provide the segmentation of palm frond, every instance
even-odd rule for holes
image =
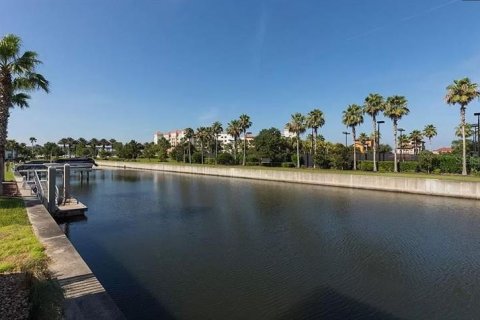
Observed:
[[[21,45],[21,41],[20,37],[17,36],[12,34],[8,34],[0,40],[0,60],[2,64],[8,64],[11,60],[15,59],[18,54],[20,50]]]
[[[41,89],[48,93],[49,91],[49,81],[45,79],[43,75],[36,73],[32,72],[28,72],[25,76],[15,78],[13,82],[14,89],[19,90],[25,90],[29,91]]]
[[[30,107],[29,106],[28,100],[31,98],[30,95],[29,95],[25,93],[17,93],[12,96],[12,106],[17,106],[21,108],[21,109],[26,108]]]

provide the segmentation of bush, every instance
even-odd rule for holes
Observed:
[[[468,162],[470,169],[470,173],[477,175],[479,175],[480,173],[480,157],[476,156],[474,157],[470,157]]]
[[[438,157],[438,166],[442,173],[461,173],[462,171],[462,158],[459,156],[452,154],[443,154]]]
[[[296,167],[297,161],[297,155],[295,154],[294,153],[291,157],[292,162],[295,164]],[[304,157],[303,159],[302,155],[300,155],[300,164],[301,166],[304,165]]]
[[[213,165],[215,164],[215,158],[204,158],[204,164]]]
[[[297,166],[292,162],[282,162],[281,165],[281,167],[290,168]]]
[[[418,160],[419,158],[419,170],[421,170],[425,172],[430,173],[437,168],[438,168],[439,163],[438,156],[429,151],[422,151],[419,155]]]
[[[226,165],[230,165],[234,164],[234,160],[233,156],[229,153],[221,153],[218,155],[217,162],[219,164]]]
[[[373,171],[373,161],[372,161],[362,160],[364,161],[359,161],[358,165],[358,169],[362,171]]]
[[[394,161],[379,161],[378,164],[378,168],[379,172],[393,172],[394,170]]]
[[[419,170],[419,162],[417,161],[405,161],[403,162],[399,162],[399,172],[418,172]],[[430,169],[431,171],[431,166]]]
[[[246,166],[260,166],[260,163],[258,162],[246,162]]]
[[[200,152],[194,152],[192,155],[192,162],[195,163],[201,163],[201,160],[202,156]]]

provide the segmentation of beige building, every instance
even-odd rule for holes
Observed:
[[[154,135],[154,143],[158,145],[158,140],[162,137],[163,137],[168,141],[169,141],[172,147],[174,147],[181,143],[181,139],[185,137],[185,131],[183,130],[173,130],[175,131],[163,132],[156,132]]]

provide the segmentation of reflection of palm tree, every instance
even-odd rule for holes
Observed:
[[[308,113],[306,120],[306,123],[307,127],[312,129],[312,136],[313,144],[312,146],[314,151],[313,155],[315,159],[317,148],[317,144],[318,128],[322,127],[325,123],[325,121],[324,116],[322,111],[318,109],[314,109]],[[316,167],[315,160],[313,163],[314,168]]]
[[[457,104],[460,105],[460,109],[462,134],[462,175],[467,175],[466,162],[466,147],[465,124],[465,113],[467,105],[476,98],[480,97],[480,93],[478,89],[478,85],[475,83],[471,83],[469,78],[465,78],[458,80],[454,80],[454,83],[447,87],[447,94],[445,98],[447,103],[451,105]]]
[[[355,104],[351,104],[343,113],[342,123],[351,128],[354,143],[353,144],[353,170],[356,170],[356,147],[355,143],[356,139],[356,127],[364,122],[363,116],[363,111],[361,107]]]
[[[409,110],[407,106],[407,101],[405,97],[401,96],[392,96],[387,99],[386,108],[385,106],[384,115],[392,120],[393,124],[394,142],[394,172],[398,172],[397,155],[397,146],[396,142],[397,140],[398,122],[401,118],[409,113]]]
[[[300,140],[300,134],[304,133],[306,130],[306,126],[305,122],[306,122],[305,116],[304,116],[300,113],[296,113],[291,115],[291,121],[286,124],[287,130],[293,133],[295,133],[296,137],[297,162],[297,168],[300,168],[300,154],[299,150]]]

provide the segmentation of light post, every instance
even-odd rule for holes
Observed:
[[[400,147],[401,161],[404,162],[403,153],[403,142],[402,137],[403,139],[403,133],[405,130],[406,129],[400,128],[398,130],[400,133],[400,144],[399,142]]]
[[[343,131],[345,132],[341,132],[345,135],[345,147],[347,147],[347,141],[348,143],[347,138],[347,137],[350,133],[346,131]]]
[[[382,120],[381,121],[377,121],[377,138],[376,136],[377,142],[377,146],[379,147],[377,147],[379,155],[378,158],[378,163],[380,160],[380,124],[382,124],[386,122]]]
[[[480,141],[480,113],[478,112],[473,114],[475,115],[473,116],[477,116],[477,133],[476,137],[477,145],[476,149],[477,151],[477,155],[480,156],[480,146],[478,145]]]

